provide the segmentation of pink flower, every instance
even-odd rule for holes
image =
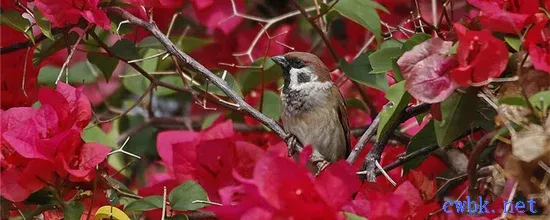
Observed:
[[[480,21],[483,26],[493,31],[508,33],[520,33],[531,21],[531,16],[538,12],[538,1],[528,0],[468,0],[468,3],[480,9]]]
[[[66,25],[77,24],[81,17],[85,18],[89,22],[97,25],[106,30],[110,30],[110,21],[106,14],[98,8],[99,0],[36,0],[35,3],[46,19],[51,22],[54,27],[65,27]]]

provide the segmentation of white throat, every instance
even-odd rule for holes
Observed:
[[[281,93],[281,98],[286,107],[285,109],[287,114],[292,115],[298,114],[302,112],[311,110],[317,106],[326,105],[326,98],[330,91],[329,90],[333,85],[332,81],[328,81],[322,82],[318,81],[318,77],[310,67],[304,67],[299,69],[293,68],[289,70],[289,77],[290,81],[287,90],[283,89]]]
[[[320,82],[318,81],[318,77],[311,68],[307,66],[299,69],[295,68],[291,68],[289,71],[290,80],[289,87],[292,90],[306,91],[311,90],[324,90],[329,89],[332,85],[332,81]],[[299,79],[300,76],[309,78],[308,82],[301,82]]]

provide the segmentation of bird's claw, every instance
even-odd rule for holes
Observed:
[[[297,140],[296,136],[295,136],[291,134],[291,135],[288,136],[285,141],[286,141],[287,144],[288,156],[291,157],[296,153],[296,146]]]

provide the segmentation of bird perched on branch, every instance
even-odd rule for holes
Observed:
[[[338,160],[343,159],[350,153],[349,126],[344,99],[338,88],[331,80],[328,69],[318,57],[310,53],[300,52],[291,52],[281,56],[277,56],[270,58],[283,69],[284,84],[281,94],[281,100],[282,104],[281,115],[284,129],[296,140],[304,146],[311,144],[314,150],[311,161],[315,163],[324,160],[328,162],[334,162]],[[296,160],[295,150],[289,146],[289,155],[293,155]]]

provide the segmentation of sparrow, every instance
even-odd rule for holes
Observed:
[[[325,161],[330,163],[343,159],[350,154],[349,126],[344,99],[338,88],[331,80],[328,69],[324,64],[317,56],[310,53],[300,52],[290,52],[281,56],[275,56],[271,58],[274,62],[282,68],[283,72],[284,84],[281,91],[281,117],[284,130],[304,146],[311,145],[314,149],[311,161],[314,158],[319,158],[318,162]],[[289,147],[289,155],[293,156],[297,160],[295,150]]]

